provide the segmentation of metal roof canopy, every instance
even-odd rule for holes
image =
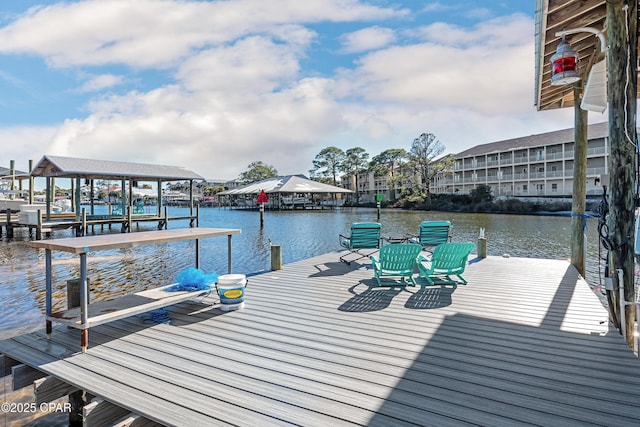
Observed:
[[[258,194],[263,190],[266,194],[279,193],[352,193],[352,190],[330,185],[307,179],[306,177],[297,175],[290,175],[273,178],[260,181],[235,189],[228,190],[218,193],[220,195],[231,195]]]
[[[195,180],[203,180],[204,178],[197,174],[182,167],[100,160],[74,158],[45,155],[36,165],[31,172],[31,176],[38,177],[52,177],[98,179],[113,179],[130,178],[135,180],[166,181]]]
[[[11,169],[3,167],[0,167],[0,179],[28,179],[29,175],[29,173],[17,170],[14,169],[13,174],[11,173]]]
[[[536,0],[535,45],[535,104],[538,110],[548,110],[574,106],[573,85],[557,86],[551,86],[551,67],[550,58],[555,53],[561,37],[556,36],[557,31],[569,30],[584,27],[591,27],[606,34],[606,0]],[[581,32],[565,36],[567,40],[578,54],[578,70],[583,79],[587,78],[589,69],[601,56],[599,39],[593,33]]]

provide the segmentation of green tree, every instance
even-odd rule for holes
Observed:
[[[474,203],[487,202],[492,202],[493,198],[492,191],[490,186],[484,184],[481,184],[470,190],[469,195],[471,199]]]
[[[340,172],[342,168],[342,165],[346,159],[344,151],[337,147],[331,146],[323,149],[318,153],[313,161],[313,168],[310,172],[312,176],[322,178],[330,178],[333,185],[337,185],[337,176]]]
[[[247,166],[247,170],[243,172],[239,175],[239,180],[249,183],[260,181],[265,179],[277,177],[278,173],[276,169],[271,165],[267,165],[261,161],[254,161]]]
[[[356,203],[360,202],[359,201],[358,174],[368,169],[368,161],[369,155],[366,150],[360,147],[356,147],[346,150],[346,158],[342,165],[342,170],[348,174],[354,176],[355,180],[355,189]]]
[[[407,160],[407,152],[403,149],[388,149],[373,157],[369,166],[373,171],[375,176],[388,176],[388,183],[391,190],[392,199],[395,199],[395,184],[403,179],[404,179],[403,166]]]
[[[411,148],[408,154],[409,160],[409,164],[415,174],[421,181],[415,186],[420,195],[426,200],[430,198],[429,186],[435,176],[442,172],[447,168],[450,162],[434,162],[434,159],[443,152],[445,148],[433,134],[429,133],[423,133],[413,141]]]

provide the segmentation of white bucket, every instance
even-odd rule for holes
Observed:
[[[244,307],[244,297],[247,280],[245,274],[226,274],[218,277],[217,288],[221,305],[220,307],[222,311],[229,311],[241,309]]]

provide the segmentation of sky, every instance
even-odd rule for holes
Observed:
[[[0,166],[8,167],[11,159],[18,170],[27,171],[29,159],[36,162],[46,155],[181,166],[209,179],[235,180],[255,160],[273,166],[280,175],[309,174],[314,157],[325,147],[364,148],[372,157],[389,148],[410,149],[412,141],[423,133],[433,133],[448,153],[456,153],[481,144],[573,127],[573,108],[538,112],[534,105],[534,0],[462,0],[458,1],[372,0],[238,0],[212,1],[168,0],[89,0],[83,1],[3,0],[0,8]],[[607,121],[606,113],[590,113],[589,123]]]

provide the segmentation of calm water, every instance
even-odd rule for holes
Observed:
[[[283,264],[333,251],[339,250],[338,234],[348,234],[352,222],[377,221],[375,209],[352,209],[320,211],[266,212],[263,230],[259,225],[259,213],[255,211],[241,211],[213,208],[200,209],[200,227],[242,228],[242,234],[233,236],[233,272],[249,274],[270,269],[270,244],[282,245]],[[382,236],[401,236],[407,233],[416,233],[420,222],[424,220],[451,220],[453,241],[476,241],[480,227],[485,229],[488,254],[557,259],[570,257],[570,217],[526,216],[381,210]],[[88,258],[88,275],[90,279],[93,299],[101,299],[150,287],[174,282],[178,272],[194,264],[194,242],[179,242],[121,250],[103,251],[91,254]],[[14,239],[8,240],[3,236],[0,244],[0,338],[44,327],[44,251],[28,247],[28,232],[16,231]],[[54,290],[54,310],[64,308],[66,303],[66,280],[80,276],[78,257],[54,251],[53,268]],[[201,269],[222,274],[227,272],[227,239],[223,237],[201,240]],[[589,219],[587,233],[587,279],[593,286],[599,283],[597,219]],[[189,211],[184,208],[170,208],[170,215],[184,215]],[[72,231],[58,231],[53,233],[54,238],[71,237]],[[175,221],[169,228],[188,227],[187,221]],[[143,229],[154,230],[154,226],[147,224]],[[110,232],[120,232],[117,227]]]

